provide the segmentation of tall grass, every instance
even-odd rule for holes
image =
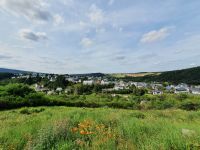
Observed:
[[[63,150],[70,149],[101,150],[110,149],[108,150],[117,149],[122,150],[126,149],[135,150],[148,150],[191,149],[200,149],[200,130],[199,126],[200,122],[200,112],[190,112],[179,110],[160,110],[142,111],[126,110],[102,108],[91,109],[87,108],[50,107],[44,107],[42,108],[24,108],[16,110],[4,111],[0,111],[0,149],[14,149],[18,150],[25,149],[34,149],[38,150],[51,149],[59,149]],[[183,134],[183,130],[187,132]]]

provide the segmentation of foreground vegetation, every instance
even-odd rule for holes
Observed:
[[[39,150],[48,149],[59,149],[63,150],[70,149],[96,149],[94,150],[103,149],[107,149],[111,150],[114,149],[125,150],[123,149],[132,150],[136,149],[143,150],[156,150],[160,149],[164,150],[175,149],[179,150],[184,149],[200,149],[200,130],[199,126],[200,122],[200,112],[188,112],[180,110],[170,110],[158,111],[160,110],[148,111],[122,110],[116,109],[98,108],[94,109],[90,108],[82,109],[84,108],[52,107],[40,107],[38,108],[23,108],[15,110],[5,111],[0,111],[0,149],[19,149],[17,150],[26,149],[35,149]]]

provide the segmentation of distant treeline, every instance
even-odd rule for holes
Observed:
[[[2,80],[7,79],[12,77],[14,75],[11,73],[0,73],[0,80]]]
[[[168,82],[176,84],[180,83],[184,83],[196,85],[200,84],[200,67],[196,67],[194,68],[186,69],[173,71],[163,72],[159,75],[149,75],[142,77],[127,77],[121,78],[127,81],[144,82],[150,82],[154,81],[161,82]]]

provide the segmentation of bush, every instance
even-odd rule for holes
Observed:
[[[45,111],[45,109],[43,108],[39,108],[41,109],[32,109],[31,112],[34,113],[39,113]]]
[[[195,111],[199,109],[200,109],[200,102],[198,101],[187,101],[183,103],[182,103],[180,107],[181,109],[189,111]]]
[[[159,110],[171,108],[174,106],[172,102],[168,101],[164,101],[156,100],[155,101],[151,101],[150,106],[151,109],[158,109]]]
[[[132,116],[139,119],[145,119],[146,116],[142,113],[141,112],[137,112],[130,115]]]
[[[28,102],[30,106],[43,106],[48,105],[49,101],[43,94],[37,93],[32,93],[28,95],[24,98],[28,101]]]
[[[39,113],[44,111],[45,109],[44,108],[34,109],[32,109],[24,108],[20,110],[20,113],[23,114],[27,114],[28,115],[34,113]]]
[[[11,95],[16,96],[24,97],[29,94],[31,93],[35,93],[35,91],[27,86],[28,85],[18,84],[8,84],[5,88],[6,93],[7,91],[7,95]]]
[[[28,108],[25,108],[19,111],[21,112],[19,113],[23,114],[27,114],[27,115],[31,114],[31,113]]]
[[[179,93],[176,97],[176,99],[183,101],[184,100],[188,98],[188,95],[184,93],[180,94]]]

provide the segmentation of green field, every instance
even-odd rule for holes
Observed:
[[[108,150],[117,149],[121,150],[128,149],[132,150],[136,149],[141,150],[160,150],[200,149],[200,112],[198,111],[191,112],[180,110],[151,110],[145,111],[127,110],[104,108],[86,108],[52,107],[39,107],[35,108],[23,108],[14,110],[2,111],[0,113],[0,149],[6,150],[17,149],[19,150],[24,149],[34,149],[38,150],[43,149],[59,149],[63,150],[80,149],[89,149],[94,150],[99,149]]]

